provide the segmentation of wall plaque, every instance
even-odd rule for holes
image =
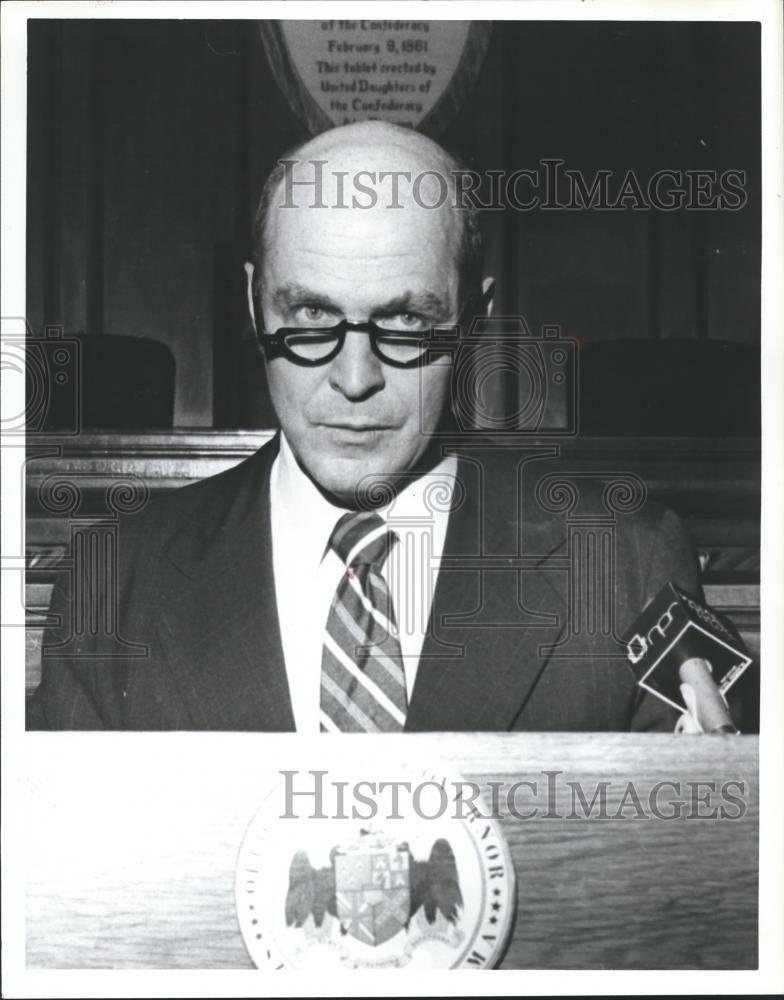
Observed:
[[[381,119],[436,135],[443,130],[460,107],[476,81],[489,41],[491,22],[375,19],[349,20],[268,20],[259,22],[263,44],[274,73],[291,107],[314,135],[331,127],[367,119]]]

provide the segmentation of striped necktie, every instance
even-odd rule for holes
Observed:
[[[406,708],[405,677],[391,594],[380,569],[397,537],[376,513],[364,511],[345,514],[337,524],[328,543],[346,567],[330,606],[323,646],[320,700],[321,730],[331,732],[386,732],[403,730]]]

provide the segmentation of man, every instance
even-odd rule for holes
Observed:
[[[697,564],[675,515],[655,509],[615,517],[612,527],[613,558],[596,564],[585,595],[577,596],[565,521],[540,489],[553,467],[522,439],[481,443],[457,453],[451,417],[455,341],[442,332],[491,307],[492,281],[481,279],[481,251],[476,216],[454,199],[456,163],[435,143],[412,131],[374,121],[331,130],[305,145],[267,183],[257,219],[255,267],[248,266],[248,303],[266,359],[269,386],[282,433],[255,455],[227,473],[164,497],[124,523],[119,542],[119,639],[76,638],[67,633],[73,611],[66,573],[56,588],[52,608],[64,624],[45,641],[42,683],[32,703],[29,726],[57,728],[292,730],[304,733],[359,731],[672,728],[674,720],[654,699],[641,699],[615,638],[668,579],[698,592]],[[610,594],[603,611],[611,628],[584,621],[594,589]],[[358,200],[346,183],[361,176],[385,187],[386,196]]]

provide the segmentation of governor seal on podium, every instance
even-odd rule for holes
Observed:
[[[342,771],[287,771],[250,823],[239,852],[235,883],[238,920],[251,959],[261,969],[393,969],[492,968],[500,962],[511,930],[515,905],[515,878],[510,853],[498,825],[470,782],[423,772],[399,772],[395,781],[358,779]]]

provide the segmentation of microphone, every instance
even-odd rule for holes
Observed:
[[[753,661],[742,641],[730,624],[724,622],[715,611],[673,583],[669,581],[649,603],[624,636],[627,658],[638,685],[684,714],[677,731],[739,733],[730,717],[726,697],[727,692]]]
[[[693,657],[683,662],[679,670],[679,675],[682,682],[680,692],[689,714],[696,725],[697,731],[713,733],[722,732],[737,734],[738,730],[732,722],[726,699],[719,690],[712,677],[712,667],[709,661],[701,658]]]

